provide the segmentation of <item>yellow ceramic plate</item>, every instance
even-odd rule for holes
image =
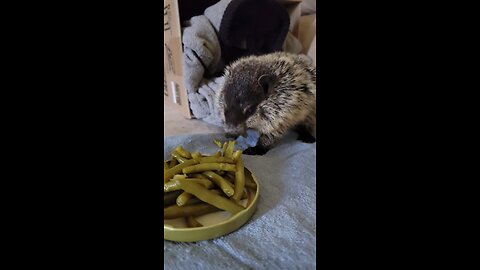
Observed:
[[[166,240],[182,242],[194,242],[212,239],[220,237],[230,233],[242,227],[252,216],[257,206],[260,188],[259,183],[253,173],[252,176],[257,186],[257,190],[248,189],[248,199],[242,200],[241,202],[246,209],[234,215],[228,212],[224,211],[208,214],[202,216],[196,217],[196,220],[201,223],[204,227],[191,228],[187,228],[184,218],[164,220],[164,239]],[[254,200],[251,199],[250,205],[246,205],[251,197]],[[252,173],[246,168],[246,173]]]

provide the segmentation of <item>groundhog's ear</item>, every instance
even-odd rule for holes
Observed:
[[[258,84],[263,90],[266,95],[267,95],[271,92],[272,82],[272,76],[267,74],[263,74],[265,75],[261,75],[258,80]]]

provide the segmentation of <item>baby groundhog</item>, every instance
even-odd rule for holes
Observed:
[[[232,63],[226,68],[224,76],[224,83],[217,95],[218,107],[225,123],[225,131],[232,135],[245,134],[247,129],[256,129],[260,134],[260,138],[256,147],[247,149],[244,153],[249,154],[263,154],[271,148],[290,130],[296,130],[299,134],[299,139],[308,142],[314,142],[316,137],[316,69],[305,56],[279,52],[265,55],[244,57]]]

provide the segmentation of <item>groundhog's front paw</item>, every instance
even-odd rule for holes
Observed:
[[[304,126],[299,126],[301,127],[298,127],[296,131],[297,131],[298,135],[298,140],[299,140],[306,143],[312,143],[316,142],[316,138],[312,136]]]
[[[254,146],[256,147],[250,147],[243,151],[243,154],[250,155],[263,155],[269,151],[263,147],[259,146]]]
[[[229,139],[233,139],[232,138],[234,139],[238,137],[240,135],[233,133],[225,133],[225,137]]]
[[[316,142],[316,139],[312,136],[308,134],[309,135],[302,136],[301,135],[298,139],[303,142],[308,143],[312,143]]]

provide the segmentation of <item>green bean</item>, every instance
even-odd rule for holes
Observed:
[[[195,160],[191,159],[192,160],[185,161],[184,163],[176,165],[177,166],[172,167],[166,171],[164,173],[164,181],[166,181],[168,180],[175,175],[181,172],[183,168],[196,164],[198,164],[199,163]],[[174,161],[176,161],[176,159],[171,160]]]
[[[203,203],[203,201],[199,200],[199,199],[192,195],[193,197],[187,201],[185,203],[183,206],[196,204]],[[226,196],[224,192],[222,190],[216,189],[211,189],[210,192],[214,193],[214,194],[222,196]],[[247,194],[246,191],[244,191],[241,199],[242,200],[247,198]],[[178,206],[178,200],[176,203],[177,203]],[[233,184],[232,187],[234,187]],[[187,194],[189,194],[188,192]],[[182,201],[181,203],[183,203]]]
[[[171,155],[174,158],[180,163],[183,163],[187,161],[188,159],[185,158],[180,155],[177,151],[173,151]]]
[[[197,221],[194,217],[190,216],[186,217],[186,219],[187,227],[192,228],[199,227],[203,227],[203,225]]]
[[[207,172],[203,172],[203,175],[207,176],[208,178],[209,179],[219,187],[220,187],[225,194],[230,197],[234,195],[234,190],[229,184],[229,182],[219,175],[211,171],[205,171]]]
[[[198,161],[200,160],[198,159],[202,158],[202,156],[198,151],[196,152],[194,152],[191,154],[192,158]]]
[[[231,180],[232,182],[228,181],[225,182],[233,189],[235,189],[235,186],[233,182],[233,181],[235,180]],[[246,198],[247,198],[246,190],[244,190],[242,194],[241,200],[245,199]]]
[[[239,150],[235,151],[232,157],[234,161],[237,161],[241,156],[243,152],[242,150]]]
[[[185,202],[186,203],[182,206],[192,205],[202,203],[204,202],[195,197],[192,197],[192,198]]]
[[[245,209],[245,208],[237,203],[219,195],[214,194],[207,189],[201,185],[187,180],[174,180],[178,185],[181,189],[193,195],[199,199],[220,209],[222,209],[235,214]],[[240,194],[241,197],[241,191]]]
[[[187,204],[187,202],[191,199],[195,197],[191,194],[186,192],[181,193],[176,199],[176,203],[178,206],[182,206]]]
[[[164,183],[164,192],[170,192],[180,190],[181,188],[176,181],[179,180],[187,181],[201,185],[208,189],[213,188],[214,185],[210,180],[202,179],[187,178],[187,179],[174,178],[173,180],[166,183]]]
[[[174,180],[177,179],[183,179],[183,180],[187,178],[187,176],[182,174],[178,174],[174,175],[172,179]]]
[[[244,171],[245,179],[245,186],[249,188],[256,189],[257,187],[257,185],[253,179],[250,172],[249,171],[245,169]],[[235,179],[235,176],[230,173],[232,172],[227,172],[225,175],[224,179],[225,179],[230,183],[234,183]]]
[[[164,208],[164,219],[174,219],[182,217],[192,216],[195,217],[204,215],[210,213],[216,212],[221,210],[212,205],[211,205],[203,203],[199,204],[184,206],[173,205],[166,208]]]
[[[214,194],[225,196],[225,193],[222,191],[217,189],[213,189],[209,191],[216,193]],[[245,189],[244,192],[242,194],[241,200],[246,199],[247,197],[247,192]],[[233,184],[232,187],[233,188],[234,188]]]
[[[225,196],[225,194],[222,190],[216,189],[212,189],[209,191],[218,195]],[[246,199],[247,199],[248,195],[247,197],[247,193],[245,190],[242,194],[241,200]],[[198,198],[197,200],[199,201]]]
[[[224,192],[222,190],[218,189],[210,189],[209,191],[217,195],[226,196]],[[195,201],[201,202],[203,201],[198,200],[195,196],[194,198],[193,196],[192,201],[197,202]],[[191,202],[189,201],[187,204],[188,204]]]
[[[182,192],[183,191],[174,191],[176,192],[164,193],[164,207],[171,205],[175,203],[177,198]]]
[[[235,181],[235,192],[233,196],[232,197],[234,200],[239,201],[240,199],[245,186],[244,166],[242,157],[237,160],[236,168]]]
[[[191,174],[189,175],[193,178],[208,179],[210,179],[204,175],[200,173],[194,173],[196,174]]]
[[[180,190],[177,186],[175,182],[171,181],[169,181],[164,183],[164,193]]]
[[[237,167],[233,164],[221,163],[201,163],[203,164],[194,165],[182,168],[182,172],[185,174],[194,173],[200,172],[217,170],[226,171],[235,171]]]
[[[234,149],[234,147],[236,143],[236,141],[229,141],[228,144],[225,154],[225,158],[226,157],[231,159],[233,155]]]
[[[210,192],[215,193],[217,195],[225,195],[225,194],[222,190],[216,189],[211,189]]]
[[[172,159],[170,163],[170,166],[168,167],[172,168],[178,164],[178,161],[176,159]]]
[[[233,180],[232,182],[227,181],[228,185],[232,188],[234,189],[235,187],[234,182],[233,184]]]
[[[191,154],[180,145],[174,150],[177,151],[182,157],[190,159],[192,158]]]
[[[225,156],[226,151],[228,144],[227,142],[224,142],[222,149],[222,156]]]
[[[232,158],[220,157],[208,156],[210,157],[203,157],[196,160],[199,161],[200,165],[202,163],[228,163],[235,164],[235,162]]]
[[[214,140],[214,143],[220,148],[222,148],[222,143],[218,140]]]
[[[217,157],[221,157],[222,155],[221,151],[218,151],[212,156]]]

